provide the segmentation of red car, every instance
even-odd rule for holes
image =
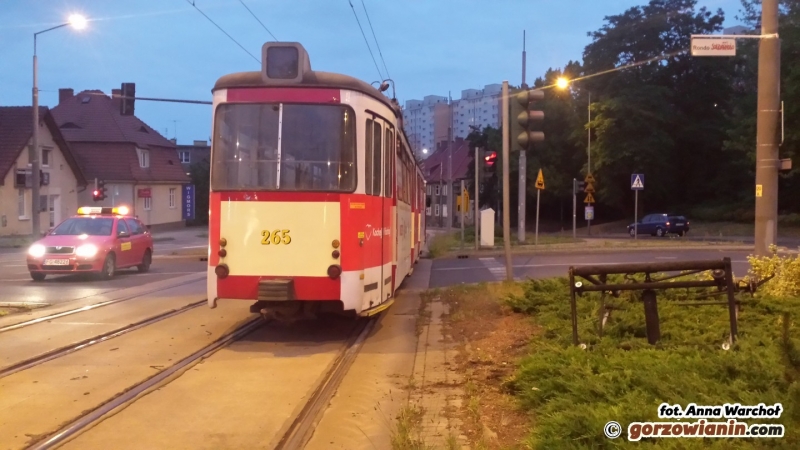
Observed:
[[[96,207],[81,207],[76,215],[64,221],[52,230],[43,238],[33,244],[28,250],[27,263],[33,281],[43,281],[47,274],[55,274],[96,273],[105,279],[111,278],[119,268],[137,267],[140,272],[148,271],[152,261],[153,247],[152,236],[144,224],[136,218],[128,215],[129,209],[123,206],[118,208]]]

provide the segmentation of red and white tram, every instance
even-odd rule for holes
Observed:
[[[251,311],[285,318],[330,310],[369,316],[388,308],[399,285],[412,272],[425,239],[425,182],[402,127],[402,114],[396,99],[388,99],[381,91],[360,80],[345,75],[312,71],[307,53],[300,43],[270,43],[263,45],[262,71],[229,74],[219,79],[213,90],[208,286],[209,307],[226,300],[252,300]]]

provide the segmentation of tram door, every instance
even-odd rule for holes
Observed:
[[[385,222],[388,217],[386,213],[387,198],[384,183],[385,173],[384,168],[386,159],[384,153],[385,144],[388,137],[389,129],[383,120],[377,116],[367,120],[365,155],[365,192],[368,197],[366,238],[367,246],[365,258],[366,266],[364,285],[364,309],[368,309],[379,305],[386,297],[384,263],[386,259],[385,250],[385,243],[390,241],[390,236],[387,236]]]

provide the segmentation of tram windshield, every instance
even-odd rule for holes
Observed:
[[[223,104],[218,107],[215,118],[211,176],[211,189],[216,190],[258,190],[352,192],[356,186],[356,136],[354,113],[348,106],[339,105],[257,104]]]

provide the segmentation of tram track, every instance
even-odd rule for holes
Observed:
[[[140,329],[153,324],[186,312],[207,303],[206,299],[188,304],[180,308],[168,311],[162,313],[108,332],[97,335],[72,344],[57,348],[12,364],[8,366],[0,368],[0,379],[13,374],[36,366],[70,354],[83,349]]]
[[[129,404],[134,402],[138,396],[157,386],[167,379],[183,369],[210,356],[225,346],[251,333],[266,323],[261,316],[248,321],[230,332],[220,337],[210,344],[146,380],[128,389],[123,393],[107,401],[90,412],[78,418],[49,436],[44,440],[34,444],[27,449],[32,450],[42,450],[54,448],[73,437],[102,419],[107,415],[118,408],[125,407]]]
[[[47,315],[5,326],[0,327],[0,334],[16,330],[60,318],[93,310],[103,307],[135,299],[159,292],[184,286],[199,282],[195,278],[175,284],[149,290],[120,298],[105,301]],[[121,288],[110,292],[125,289]]]
[[[192,367],[206,359],[211,357],[217,352],[272,322],[257,317],[244,323],[237,328],[157,374],[129,388],[125,392],[106,402],[50,434],[44,439],[29,446],[28,450],[56,449],[70,441],[69,448],[81,442],[81,435],[105,420],[113,420],[118,413],[157,391],[167,388],[182,377]],[[332,362],[314,383],[308,385],[308,397],[285,423],[272,439],[276,450],[301,449],[308,443],[334,395],[350,369],[364,343],[373,330],[379,318],[368,318],[357,321],[336,352]],[[235,368],[229,369],[235,372]]]

